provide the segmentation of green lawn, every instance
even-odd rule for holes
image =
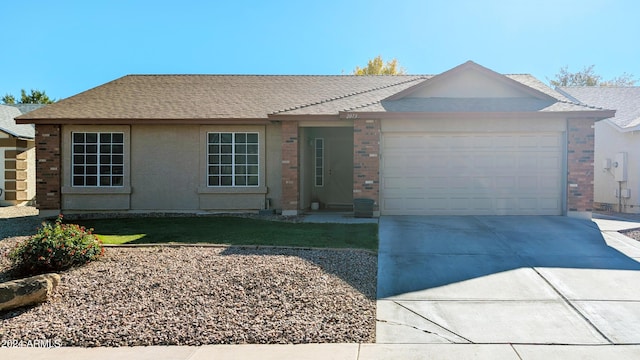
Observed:
[[[94,233],[106,244],[116,244],[181,243],[205,243],[235,245],[259,245],[313,247],[357,248],[377,251],[377,224],[327,224],[293,223],[227,216],[213,217],[172,217],[78,220],[72,222],[94,229]]]

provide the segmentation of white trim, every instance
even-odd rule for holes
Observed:
[[[72,131],[70,135],[71,141],[71,175],[70,182],[72,188],[124,188],[125,148],[125,132],[93,131]],[[79,164],[75,164],[75,156],[78,155],[75,151],[75,145],[84,146],[85,150],[81,154],[87,157],[86,146],[95,146],[96,150],[95,154],[96,160],[95,164],[88,164],[95,167],[96,171],[95,175],[96,179],[96,185],[86,185],[87,177],[92,174],[85,173],[81,175],[76,175],[73,169],[77,166],[87,167],[87,163]],[[122,153],[117,155],[122,156],[122,163],[114,165],[111,161],[108,166],[113,167],[121,167],[122,174],[113,174],[111,170],[109,174],[101,174],[100,169],[103,165],[101,162],[101,155],[107,155],[114,156],[112,149],[108,154],[101,151],[102,142],[100,138],[104,134],[109,134],[112,140],[108,142],[108,146],[118,145],[122,145]],[[103,176],[109,176],[111,184],[114,178],[122,178],[122,184],[118,185],[100,185],[100,178]],[[95,145],[89,145],[85,138],[89,134],[96,134],[96,140]],[[74,178],[77,176],[83,176],[85,185],[74,185]],[[85,139],[81,144],[74,141],[75,134],[83,134]],[[122,143],[114,143],[113,138],[116,134],[122,135]]]
[[[64,125],[61,132],[62,134],[61,148],[62,156],[62,185],[61,194],[90,194],[94,195],[107,194],[126,194],[131,193],[131,176],[130,167],[131,149],[130,145],[131,137],[131,127],[127,125]],[[123,186],[108,187],[104,186],[74,187],[72,185],[73,172],[72,165],[72,132],[120,133],[124,133],[123,168]]]
[[[260,165],[260,155],[261,157],[260,145],[261,141],[259,132],[255,131],[251,132],[235,131],[208,131],[206,134],[206,182],[206,187],[215,189],[222,188],[234,189],[237,188],[248,188],[255,189],[260,188],[261,184],[260,179],[261,166]],[[217,155],[222,156],[223,152],[213,153],[209,152],[209,147],[216,144],[209,141],[210,134],[231,134],[231,153],[225,156],[231,156],[231,163],[229,164],[218,163],[218,166],[231,166],[231,174],[209,174],[209,167],[217,165],[209,162],[209,157]],[[236,174],[236,166],[244,166],[248,169],[249,166],[256,166],[258,172],[249,174],[245,173],[245,178],[253,177],[257,178],[257,185],[236,185],[236,176],[240,176],[243,174]],[[256,163],[249,164],[245,158],[245,163],[237,164],[235,159],[238,154],[235,149],[237,145],[255,145],[257,149],[255,154],[249,154],[248,152],[242,153],[239,155],[250,156],[256,156]],[[232,185],[210,185],[209,182],[210,177],[215,176],[222,178],[223,175],[229,175],[232,181]],[[243,134],[246,136],[255,134],[258,137],[256,143],[250,143],[245,140],[245,142],[236,144],[236,135]],[[219,146],[223,146],[223,143],[219,142]]]

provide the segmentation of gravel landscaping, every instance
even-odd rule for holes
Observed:
[[[62,281],[51,300],[39,306],[0,314],[0,339],[47,340],[59,342],[63,346],[195,345],[210,344],[344,342],[373,342],[375,338],[375,305],[377,256],[371,252],[356,250],[309,250],[244,247],[179,247],[158,246],[135,248],[107,248],[104,257],[83,267],[61,272]],[[11,279],[6,252],[35,229],[41,220],[33,218],[0,219],[0,273],[0,282]]]
[[[640,229],[631,229],[633,230],[622,231],[621,233],[628,237],[629,237],[638,241],[640,241]]]

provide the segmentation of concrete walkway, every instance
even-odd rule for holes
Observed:
[[[381,218],[378,281],[377,324],[376,342],[394,344],[542,344],[601,345],[640,344],[640,250],[640,243],[616,233],[605,232],[604,237],[595,222],[562,217],[527,216],[521,217],[498,216],[432,217],[397,216]],[[603,227],[617,229],[623,224],[604,222]]]
[[[311,344],[301,345],[217,345],[194,347],[166,346],[103,348],[58,348],[46,349],[28,348],[0,348],[0,358],[8,360],[17,359],[44,360],[121,360],[125,359],[148,360],[197,360],[214,359],[218,360],[253,359],[274,360],[278,359],[319,360],[333,359],[342,360],[433,359],[485,359],[498,360],[597,359],[606,359],[627,360],[638,359],[640,355],[640,345],[576,346],[487,344]]]
[[[319,212],[317,213],[309,213],[304,215],[302,222],[309,223],[336,223],[351,224],[374,223],[378,223],[378,218],[358,218],[354,217],[352,212]]]

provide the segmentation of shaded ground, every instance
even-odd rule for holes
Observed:
[[[603,233],[593,221],[554,216],[443,216],[437,217],[383,217],[380,221],[380,237],[376,342],[381,343],[465,343],[558,344],[640,344],[640,288],[634,285],[640,283],[640,244],[614,232]]]

